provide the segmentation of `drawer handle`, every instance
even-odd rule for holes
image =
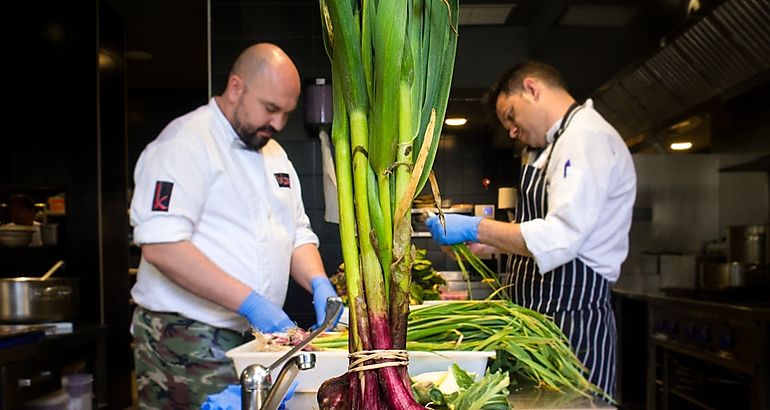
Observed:
[[[35,386],[44,381],[52,376],[52,371],[40,371],[38,375],[34,377],[19,379],[18,382],[19,387],[31,387]]]

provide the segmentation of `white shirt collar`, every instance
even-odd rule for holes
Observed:
[[[546,134],[546,143],[549,144],[553,143],[555,137],[555,133],[556,133],[563,118],[563,117],[555,121],[549,129]],[[593,108],[593,101],[589,98],[582,104],[582,108]]]
[[[215,97],[212,97],[209,102],[209,106],[212,110],[216,119],[225,130],[225,135],[228,139],[231,146],[241,148],[247,148],[246,146],[234,130],[232,125],[221,110],[216,101]]]

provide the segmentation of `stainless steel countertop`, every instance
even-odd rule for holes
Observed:
[[[670,302],[675,302],[681,304],[702,307],[712,307],[724,310],[731,310],[738,314],[744,314],[749,311],[765,320],[770,320],[770,300],[764,299],[760,301],[752,299],[742,299],[738,297],[733,300],[726,297],[722,299],[713,299],[693,297],[692,296],[674,295],[670,296],[661,291],[651,292],[646,292],[632,288],[613,288],[613,293],[619,296],[634,299],[642,300],[653,303]]]

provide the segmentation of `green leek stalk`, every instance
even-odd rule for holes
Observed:
[[[406,321],[409,305],[409,291],[411,284],[412,251],[411,246],[411,214],[406,212],[396,224],[394,235],[394,244],[393,251],[396,265],[392,274],[391,313],[391,328],[393,332],[394,344],[394,349],[405,349],[406,339]],[[396,154],[395,183],[396,198],[403,198],[407,196],[408,183],[412,178],[413,172],[412,152],[413,147],[412,142],[414,135],[412,124],[412,90],[413,70],[411,54],[411,49],[407,47],[404,53],[404,62],[402,66],[402,74],[398,89],[398,106],[399,110],[398,127],[398,141]]]
[[[332,61],[333,78],[338,84],[338,101],[344,101],[345,111],[348,115],[349,131],[347,151],[344,144],[335,143],[335,150],[339,158],[338,162],[347,162],[349,167],[352,159],[353,191],[342,192],[338,195],[345,195],[341,203],[354,203],[354,211],[340,207],[340,225],[342,230],[343,220],[350,219],[359,229],[358,239],[362,239],[362,243],[357,245],[357,238],[343,237],[341,232],[341,240],[353,244],[357,247],[360,260],[345,260],[347,272],[348,266],[360,266],[360,272],[354,269],[352,276],[346,272],[348,289],[355,289],[356,293],[349,296],[349,300],[355,299],[354,304],[349,307],[352,328],[350,346],[351,351],[368,350],[375,348],[371,340],[368,303],[365,290],[368,275],[370,278],[373,267],[378,265],[371,244],[368,240],[369,216],[366,204],[366,173],[369,166],[366,157],[366,149],[368,134],[367,112],[369,99],[363,72],[364,65],[361,59],[361,45],[357,39],[354,11],[349,1],[330,1],[320,0],[325,47]],[[371,372],[359,372],[356,378],[350,378],[351,389],[364,397],[351,397],[351,402],[375,409],[379,408],[379,390],[376,381],[376,376]]]
[[[424,62],[425,95],[420,118],[420,127],[415,139],[413,155],[417,155],[422,149],[423,142],[428,138],[430,121],[430,112],[435,110],[439,125],[433,128],[430,147],[427,151],[428,157],[425,165],[422,170],[416,192],[420,192],[427,181],[431,171],[437,149],[443,121],[446,111],[453,72],[457,41],[457,29],[459,22],[459,5],[458,0],[430,0],[425,2],[425,14],[431,16],[424,19],[428,24],[422,28],[429,34],[423,36],[423,47],[422,51]]]
[[[379,253],[386,286],[385,295],[388,296],[391,268],[393,240],[393,223],[392,219],[390,179],[398,137],[396,125],[398,120],[399,112],[398,105],[393,103],[398,100],[398,86],[400,79],[402,55],[405,41],[407,18],[407,1],[382,1],[377,4],[376,17],[372,22],[373,31],[372,46],[375,55],[373,67],[374,81],[374,96],[372,108],[372,128],[370,136],[370,160],[377,178],[379,194],[379,205],[383,215],[383,231],[381,235],[385,237],[385,242],[379,244]]]
[[[371,350],[371,342],[369,338],[368,320],[358,321],[361,317],[366,318],[366,306],[364,300],[364,290],[361,278],[358,249],[355,230],[355,218],[340,218],[340,233],[342,253],[347,275],[346,279],[349,313],[349,322],[356,325],[350,325],[351,336],[348,347],[350,351]],[[341,82],[337,77],[339,70],[332,70],[333,98],[333,114],[332,139],[335,150],[335,169],[337,181],[339,213],[349,215],[354,215],[353,190],[352,178],[349,122],[341,88]],[[376,386],[376,378],[373,374],[369,376],[370,382],[365,383],[365,373],[359,373],[358,377],[348,381],[351,390],[358,391],[365,386]]]

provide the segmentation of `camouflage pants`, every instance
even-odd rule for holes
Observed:
[[[233,330],[216,328],[174,313],[153,312],[137,306],[133,317],[134,351],[135,368],[137,381],[139,408],[156,410],[165,409],[188,409],[199,408],[209,395],[221,392],[229,385],[239,383],[232,361],[224,355],[226,351],[244,343],[244,337]]]

